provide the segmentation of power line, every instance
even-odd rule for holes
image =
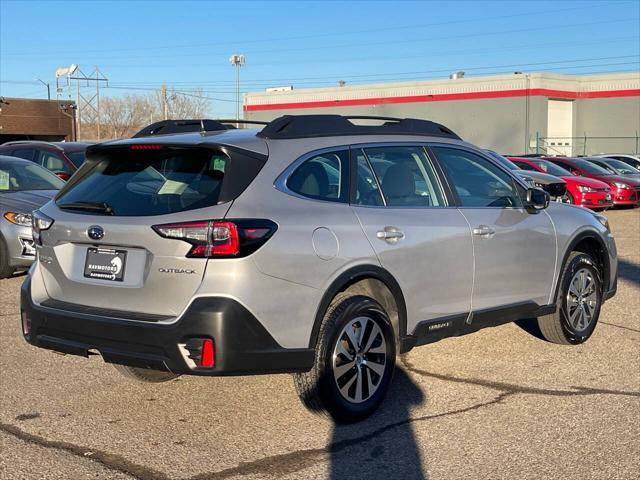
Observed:
[[[481,48],[477,49],[451,50],[446,51],[441,50],[429,54],[429,58],[457,55],[466,55],[474,53],[486,54],[497,51],[502,52],[512,50],[522,50],[526,48],[535,49],[542,47],[561,45],[563,46],[572,45],[578,45],[583,46],[593,44],[613,44],[628,40],[639,40],[640,36],[630,36],[602,39],[597,39],[590,41],[583,40],[571,42],[553,42],[515,45],[508,47],[502,47],[494,49]],[[244,85],[250,84],[278,82],[296,80],[309,80],[331,78],[338,78],[350,77],[353,75],[346,75],[342,72],[320,77],[296,77],[257,79],[248,79],[243,82]],[[204,81],[200,82],[188,81],[184,81],[170,82],[174,84],[201,85],[233,85],[235,81],[227,80],[218,80],[216,81]],[[126,82],[128,84],[153,85],[160,85],[160,82],[138,81]],[[423,58],[422,54],[419,58]]]
[[[470,19],[460,19],[429,23],[399,26],[387,26],[358,30],[352,30],[328,33],[324,33],[250,40],[243,40],[242,45],[271,42],[298,40],[314,38],[321,38],[359,35],[364,33],[381,32],[386,32],[398,30],[417,29],[428,27],[441,26],[476,22],[481,23],[490,20],[524,17],[530,17],[536,15],[544,15],[577,10],[583,11],[588,8],[594,9],[612,6],[612,2],[587,7],[583,6],[541,11],[540,9],[533,11],[514,14],[496,15]],[[83,53],[92,54],[104,52],[142,51],[175,49],[218,46],[225,47],[239,45],[237,40],[222,42],[196,43],[177,45],[147,46],[143,47],[127,48],[97,49],[86,50],[66,51],[65,54]],[[13,52],[3,54],[14,56],[26,56],[30,55],[43,56],[55,54],[60,54],[60,51],[54,51],[44,52],[40,50],[36,52]],[[632,3],[633,1],[616,2],[618,5]]]
[[[363,47],[372,47],[382,45],[389,45],[457,39],[494,36],[499,35],[538,31],[549,31],[550,25],[542,27],[496,31],[440,36],[436,36],[390,41],[383,41],[358,44]],[[394,56],[356,57],[345,57],[325,59],[295,60],[287,59],[287,65],[306,64],[356,62],[374,60],[405,60],[425,57],[425,55],[412,55],[406,56],[392,55]],[[637,24],[640,19],[639,17],[591,22],[586,23],[566,24],[562,25],[562,29],[577,28],[582,28],[606,24],[635,22]],[[137,62],[133,64],[106,64],[110,68],[166,68],[168,63],[156,64],[144,64]],[[342,44],[330,46],[323,46],[318,48],[312,47],[305,50],[312,50],[316,49],[324,51],[353,47],[355,44]],[[172,62],[172,67],[211,67],[211,62],[203,63],[178,63]],[[258,62],[252,62],[252,65],[263,66],[272,66],[277,64],[273,62]],[[281,53],[285,50],[271,50],[271,53]],[[211,51],[206,53],[211,56]],[[163,58],[167,58],[166,54]]]

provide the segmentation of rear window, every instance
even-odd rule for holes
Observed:
[[[73,164],[78,168],[84,163],[85,159],[85,152],[83,151],[76,151],[74,152],[67,152],[66,154]]]
[[[245,189],[257,174],[264,163],[263,159],[221,149],[163,147],[157,150],[116,149],[89,157],[90,169],[61,193],[55,201],[60,208],[70,204],[98,204],[107,205],[115,216],[144,216],[161,215],[207,207],[233,200]],[[86,212],[95,214],[95,210]]]

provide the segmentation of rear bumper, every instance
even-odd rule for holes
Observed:
[[[287,349],[280,346],[254,316],[239,303],[232,299],[217,297],[196,299],[178,322],[169,325],[155,322],[134,321],[56,309],[33,304],[30,291],[30,276],[21,288],[21,311],[23,319],[29,322],[29,333],[24,335],[27,342],[35,346],[60,352],[88,357],[92,353],[99,352],[106,362],[173,372],[172,373],[211,376],[299,372],[309,370],[313,363],[314,354],[313,349]],[[215,350],[215,366],[211,368],[196,367],[188,359],[186,351],[178,346],[194,338],[210,338],[214,340]]]

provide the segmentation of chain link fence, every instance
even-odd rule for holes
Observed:
[[[594,136],[590,136],[586,135],[577,137],[544,137],[536,135],[535,143],[532,147],[533,153],[539,154],[556,155],[576,156],[581,155],[591,155],[603,153],[619,153],[640,154],[640,135],[636,134],[635,136],[618,136],[614,137]]]

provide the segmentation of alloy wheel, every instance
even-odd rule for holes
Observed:
[[[382,382],[385,372],[387,357],[386,339],[382,330],[375,320],[363,316],[350,320],[340,332],[333,351],[332,360],[332,368],[334,379],[340,393],[345,400],[355,403],[361,403],[370,398],[375,393]]]
[[[576,331],[583,331],[587,329],[593,320],[597,305],[598,299],[597,283],[591,271],[583,267],[575,273],[570,282],[566,298],[566,317],[572,328]]]

